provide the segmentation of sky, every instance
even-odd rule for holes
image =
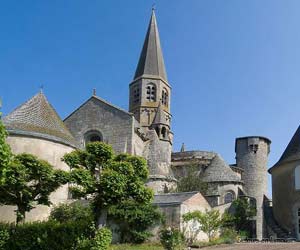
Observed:
[[[229,163],[235,163],[234,143],[236,137],[255,135],[265,136],[272,140],[269,162],[269,168],[278,160],[300,123],[300,28],[300,1],[294,0],[158,0],[154,2],[169,83],[172,87],[171,102],[171,109],[173,117],[172,126],[174,134],[174,151],[178,151],[184,141],[187,150],[202,150],[218,152]],[[88,0],[44,0],[8,1],[0,0],[0,96],[2,100],[2,111],[5,115],[38,92],[42,85],[45,95],[63,119],[91,96],[93,87],[97,89],[97,95],[122,108],[128,110],[128,85],[132,80],[141,50],[154,1],[142,0]],[[269,195],[272,190],[269,183]]]

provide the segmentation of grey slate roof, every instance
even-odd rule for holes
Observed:
[[[284,152],[279,160],[269,171],[274,167],[280,165],[280,164],[300,159],[300,126],[299,126],[289,143]]]
[[[214,158],[212,160],[210,164],[204,171],[201,175],[201,180],[205,181],[206,182],[241,182],[241,180],[239,176],[229,167],[221,157],[219,154],[216,154]]]
[[[14,134],[18,134],[39,137],[52,140],[61,142],[68,145],[76,146],[75,140],[58,115],[54,109],[48,101],[43,93],[38,93],[29,100],[17,108],[12,112],[3,118],[4,124],[9,133]]]
[[[144,43],[140,57],[134,77],[134,80],[144,75],[153,76],[159,77],[166,81],[167,81],[167,77],[162,52],[157,24],[154,10],[153,10]]]
[[[152,123],[153,125],[157,124],[161,124],[168,125],[168,123],[166,119],[166,116],[162,108],[161,104],[161,102],[157,108],[157,111],[154,118]]]
[[[189,192],[175,193],[162,194],[158,194],[154,196],[154,204],[180,204],[194,196],[194,195],[198,193],[197,191],[193,192]]]

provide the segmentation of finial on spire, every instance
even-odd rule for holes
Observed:
[[[156,6],[154,2],[152,5],[152,11],[154,11]]]
[[[94,87],[93,92],[93,96],[96,96],[96,89]]]
[[[44,93],[43,92],[44,86],[42,83],[40,86],[40,94]]]
[[[183,142],[182,145],[180,152],[185,152],[185,144]]]

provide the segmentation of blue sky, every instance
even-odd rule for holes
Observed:
[[[188,0],[156,1],[156,12],[169,81],[173,88],[172,97],[173,130],[175,134],[174,147],[177,151],[184,141],[188,150],[197,149],[219,152],[228,163],[234,163],[234,144],[236,136],[261,135],[272,139],[269,165],[272,166],[279,158],[300,122],[300,48],[300,0]],[[153,1],[95,0],[59,0],[43,1],[33,0],[21,1],[0,1],[0,96],[3,102],[2,112],[6,114],[39,91],[39,86],[44,84],[44,92],[63,119],[90,96],[95,87],[99,96],[125,109],[128,109],[128,85],[132,79],[141,49],[149,20]]]

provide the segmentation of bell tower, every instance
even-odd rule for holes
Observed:
[[[153,128],[160,128],[159,136],[161,139],[161,132],[166,132],[163,130],[169,130],[171,120],[170,107],[170,102],[171,88],[168,82],[164,62],[160,41],[156,18],[154,9],[152,9],[152,13],[150,21],[144,43],[133,80],[130,85],[129,111],[134,114],[135,117],[142,127]],[[165,127],[161,126],[163,120]],[[158,121],[158,119],[162,120]],[[155,123],[157,123],[155,127]]]

